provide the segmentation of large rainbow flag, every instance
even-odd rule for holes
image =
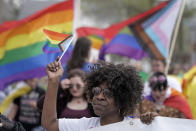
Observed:
[[[94,48],[98,50],[100,50],[105,40],[104,35],[104,29],[95,28],[91,27],[81,27],[76,30],[78,37],[87,37],[91,40],[92,44],[92,48]]]
[[[128,58],[140,59],[146,56],[147,56],[147,54],[135,37],[133,32],[131,31],[129,26],[139,21],[146,20],[144,19],[148,18],[163,8],[167,3],[168,2],[164,2],[159,5],[145,12],[130,18],[122,22],[115,24],[114,24],[107,28],[103,29],[86,27],[82,27],[77,30],[78,36],[85,36],[89,37],[92,41],[93,45],[93,47],[97,47],[97,48],[100,52],[99,57],[100,59],[104,59],[105,54],[112,53],[110,54],[115,54],[130,57]]]
[[[176,24],[179,17],[179,14],[183,5],[183,0],[171,0],[165,7],[149,18],[146,19],[146,20],[135,23],[135,25],[130,25],[130,28],[132,28],[138,41],[139,41],[143,48],[147,50],[150,55],[155,57],[159,59],[164,59],[168,58],[171,40],[173,35],[174,29],[176,28]]]
[[[73,14],[73,0],[67,0],[69,1],[62,2],[49,7],[34,14],[24,19],[17,21],[3,23],[0,27],[0,85],[0,90],[4,89],[7,84],[17,81],[37,77],[41,77],[46,75],[45,68],[47,64],[54,60],[58,56],[59,56],[61,52],[47,54],[42,51],[43,46],[47,41],[47,37],[43,33],[42,29],[47,29],[62,33],[66,33],[70,34],[72,32]],[[64,60],[66,61],[67,58],[65,54]]]

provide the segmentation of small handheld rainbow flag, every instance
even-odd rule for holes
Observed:
[[[54,53],[62,51],[63,52],[59,60],[61,59],[67,50],[71,43],[73,39],[73,35],[60,33],[45,29],[43,29],[44,34],[48,37],[49,41],[48,39],[45,45],[44,44],[43,51],[46,53]]]

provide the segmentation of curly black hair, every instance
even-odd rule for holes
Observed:
[[[121,115],[124,116],[128,115],[133,113],[137,104],[141,102],[142,98],[143,89],[143,85],[142,80],[135,68],[131,66],[125,66],[121,64],[116,65],[109,63],[102,62],[96,64],[92,67],[91,68],[92,72],[88,74],[86,78],[87,96],[89,102],[92,102],[93,96],[92,90],[93,88],[98,86],[103,83],[106,83],[107,86],[110,91],[112,91],[114,97],[115,103],[119,110]]]

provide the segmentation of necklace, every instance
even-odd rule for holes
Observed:
[[[77,104],[81,104],[81,101],[79,100],[78,99]]]

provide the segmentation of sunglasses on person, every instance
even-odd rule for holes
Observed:
[[[150,79],[150,83],[158,83],[156,82],[164,83],[166,80],[167,79],[163,76],[159,76],[159,77],[154,76]]]
[[[104,98],[105,97],[109,98],[113,97],[113,93],[108,89],[103,89],[99,87],[94,87],[92,90],[93,95],[96,96],[97,96],[103,91]]]
[[[71,89],[75,86],[78,90],[79,88],[80,90],[81,86],[80,84],[73,85],[75,84],[69,84],[69,89]]]

